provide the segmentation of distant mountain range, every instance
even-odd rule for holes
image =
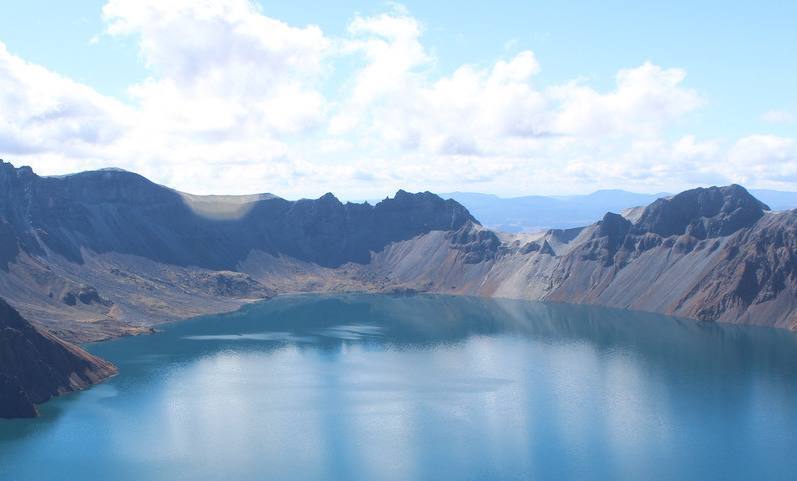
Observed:
[[[531,232],[552,228],[568,228],[586,226],[607,212],[621,213],[627,209],[639,206],[645,206],[662,197],[667,197],[671,195],[667,193],[647,194],[634,193],[622,190],[600,190],[591,194],[567,196],[528,196],[509,198],[503,198],[490,194],[456,192],[439,194],[444,198],[451,198],[462,204],[488,228],[510,233]],[[750,190],[751,194],[777,211],[797,208],[797,192],[785,192],[770,190]]]
[[[112,375],[113,367],[68,344],[150,332],[157,323],[236,309],[245,303],[289,292],[342,292],[359,291],[393,293],[431,292],[590,304],[661,313],[707,321],[752,324],[797,330],[797,210],[776,212],[739,185],[693,189],[665,198],[605,190],[576,200],[534,198],[525,205],[541,205],[529,225],[563,225],[534,234],[509,234],[486,228],[461,203],[429,193],[400,192],[376,204],[341,202],[332,194],[292,202],[267,193],[244,196],[199,196],[179,192],[127,171],[103,170],[58,177],[40,177],[30,169],[0,161],[0,295],[10,306],[0,303],[0,399],[15,408],[0,415],[32,415],[32,404]],[[485,222],[510,216],[510,209],[493,209]],[[779,208],[791,201],[786,193],[768,195]],[[503,200],[489,197],[484,208],[460,196],[477,212]],[[645,206],[629,211],[625,208],[649,201]],[[585,217],[599,211],[594,221]]]

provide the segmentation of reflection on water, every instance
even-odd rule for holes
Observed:
[[[0,479],[234,480],[239,479],[324,480],[673,479],[797,479],[797,467],[792,454],[797,441],[797,344],[794,335],[783,331],[704,324],[652,315],[588,307],[460,297],[350,295],[281,297],[228,315],[207,317],[171,325],[157,335],[124,339],[92,346],[92,351],[117,363],[122,374],[101,386],[45,404],[42,419],[0,423]]]

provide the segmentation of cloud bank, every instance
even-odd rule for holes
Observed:
[[[650,191],[670,190],[699,184],[737,182],[766,187],[797,188],[797,146],[794,139],[757,132],[740,139],[701,139],[697,133],[683,133],[684,120],[707,104],[702,94],[689,87],[686,71],[649,62],[618,70],[613,87],[600,91],[583,78],[556,85],[542,85],[536,79],[543,66],[532,51],[524,50],[488,65],[464,65],[443,74],[437,72],[435,56],[423,42],[424,25],[400,6],[376,16],[353,16],[344,37],[331,37],[315,26],[293,26],[268,16],[247,0],[206,1],[110,0],[102,10],[107,35],[134,39],[150,77],[129,87],[129,100],[119,101],[18,57],[0,45],[0,156],[51,175],[112,165],[137,171],[159,182],[195,193],[245,193],[270,191],[290,197],[313,196],[332,190],[349,198],[381,196],[399,187],[412,189],[492,191],[501,194],[585,191],[600,187],[631,187]],[[783,121],[784,116],[771,114],[769,121]]]

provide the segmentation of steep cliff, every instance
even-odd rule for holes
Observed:
[[[0,417],[34,417],[37,413],[35,404],[41,403],[54,396],[82,389],[115,374],[116,369],[113,365],[90,354],[74,345],[61,341],[50,334],[35,328],[19,315],[20,314],[0,298]]]
[[[635,223],[610,213],[595,226],[589,239],[574,247],[555,268],[552,276],[558,280],[545,298],[558,301],[591,303],[667,313],[704,320],[716,320],[793,327],[793,315],[790,299],[795,297],[795,263],[792,253],[796,212],[768,213],[768,208],[738,185],[686,191],[669,199],[660,199],[646,208]]]

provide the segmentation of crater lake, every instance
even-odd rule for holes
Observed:
[[[671,479],[688,480],[797,479],[797,337],[789,331],[686,321],[664,316],[594,307],[452,296],[359,294],[282,296],[223,315],[208,316],[161,326],[162,332],[89,345],[90,351],[117,364],[120,374],[95,388],[43,403],[39,419],[0,421],[0,479],[11,481],[68,480],[386,480]]]

